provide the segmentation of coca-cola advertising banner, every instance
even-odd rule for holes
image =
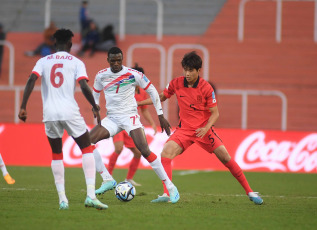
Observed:
[[[221,138],[230,154],[236,161],[244,171],[290,172],[311,173],[317,173],[317,133],[307,132],[279,131],[255,130],[223,129],[216,129],[217,133]],[[50,166],[51,162],[51,150],[46,137],[43,124],[0,124],[0,152],[6,165],[19,166]],[[204,170],[227,170],[214,155],[208,153],[194,143],[191,147],[173,160],[173,169]],[[70,138],[65,131],[63,138],[63,152],[65,165],[71,167],[81,167],[81,152],[71,137]],[[164,144],[168,138],[167,134],[159,132],[154,136],[152,128],[146,127],[145,130],[149,146],[152,152],[159,156]],[[108,164],[109,158],[114,151],[114,146],[111,138],[101,141],[96,145],[100,153],[105,164]],[[129,149],[125,148],[118,159],[116,167],[121,168],[127,168],[133,156]],[[143,157],[140,164],[140,168],[150,168],[148,163]]]

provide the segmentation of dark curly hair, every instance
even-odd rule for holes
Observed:
[[[183,68],[186,69],[195,69],[197,70],[201,68],[202,66],[202,60],[200,56],[198,55],[197,55],[196,51],[191,51],[193,52],[186,53],[183,58],[181,63]]]
[[[60,29],[56,31],[53,36],[56,40],[56,43],[59,44],[65,44],[71,40],[71,39],[74,35],[72,31],[68,29]]]

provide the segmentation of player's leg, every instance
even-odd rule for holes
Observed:
[[[68,120],[62,122],[69,135],[72,136],[75,141],[81,150],[82,154],[82,167],[84,172],[87,189],[87,196],[85,202],[85,207],[93,207],[99,209],[106,209],[109,207],[102,203],[96,198],[95,191],[95,182],[96,172],[95,161],[93,153],[93,147],[91,144],[89,133],[86,126],[84,119],[80,118],[81,119]]]
[[[211,153],[213,152],[216,156],[229,170],[233,176],[234,176],[244,189],[246,193],[252,201],[256,204],[262,204],[263,200],[258,195],[258,193],[253,192],[249,185],[249,184],[242,170],[239,166],[229,154],[218,135],[216,133],[212,128],[205,136],[203,139],[198,138],[196,139],[198,144],[204,149]]]
[[[246,193],[249,197],[251,201],[252,201],[256,204],[262,204],[263,202],[262,198],[255,192],[251,189],[247,180],[242,170],[236,162],[229,154],[224,145],[221,145],[214,150],[214,152],[217,157],[230,171],[233,176],[234,176],[244,189]]]
[[[48,136],[47,137],[52,150],[52,157],[51,166],[57,191],[59,198],[59,203],[60,207],[59,208],[60,210],[64,210],[68,209],[68,200],[66,196],[65,187],[65,171],[63,161],[62,142],[62,138],[58,137],[56,138],[52,138]]]
[[[115,149],[113,153],[111,155],[109,159],[108,167],[107,168],[110,174],[112,175],[112,173],[118,158],[123,149],[124,141],[123,131],[113,136],[113,141]]]
[[[135,147],[131,147],[133,148],[129,148],[133,153],[134,156],[133,157],[131,161],[129,166],[127,175],[126,180],[127,181],[131,183],[132,185],[136,186],[140,186],[142,185],[138,183],[133,180],[133,178],[138,168],[140,162],[141,156],[141,152]]]
[[[7,170],[4,162],[0,153],[0,167],[2,171],[3,176],[5,180],[8,184],[14,184],[15,182],[15,181],[9,174]]]
[[[172,180],[172,160],[177,156],[183,152],[183,148],[177,143],[173,140],[168,140],[165,144],[162,151],[161,156],[161,161],[164,168],[170,180]],[[152,202],[154,203],[167,202],[170,200],[169,196],[169,192],[167,188],[163,182],[163,189],[164,191],[162,196],[159,195],[158,198],[151,201]]]
[[[132,138],[136,146],[140,151],[142,155],[150,164],[153,169],[157,175],[165,184],[169,192],[170,196],[170,200],[172,203],[176,203],[179,199],[180,198],[179,193],[176,187],[169,178],[166,173],[163,167],[161,162],[154,153],[151,152],[148,145],[143,128],[138,128],[130,131],[130,135]]]
[[[108,206],[102,203],[96,198],[95,191],[95,181],[96,171],[95,160],[93,152],[93,146],[91,145],[90,138],[88,131],[85,132],[85,133],[78,137],[73,137],[75,141],[78,145],[82,152],[82,165],[85,177],[87,188],[87,196],[85,202],[85,206],[88,207],[93,207],[97,209],[106,209],[109,207]]]
[[[94,147],[93,153],[95,160],[96,170],[101,176],[103,180],[103,181],[100,188],[95,191],[95,194],[99,195],[105,193],[106,191],[111,190],[117,185],[117,182],[116,182],[108,171],[104,164],[102,160],[101,154],[99,153],[98,149]],[[106,139],[110,137],[110,133],[114,135],[118,130],[116,124],[113,122],[107,117],[102,120],[101,125],[102,126],[96,126],[91,130],[89,134],[90,134],[91,142],[94,144],[101,140]]]
[[[132,151],[133,155],[133,157],[130,163],[127,174],[126,181],[130,182],[132,185],[136,186],[140,186],[142,185],[138,183],[133,180],[133,178],[138,168],[140,161],[141,157],[141,153],[136,147],[134,143],[132,138],[128,135],[126,131],[122,131],[121,133],[123,133],[124,145]]]

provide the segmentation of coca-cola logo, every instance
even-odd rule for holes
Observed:
[[[272,171],[286,171],[297,172],[301,171],[306,172],[317,171],[317,134],[315,133],[308,135],[297,142],[285,140],[279,142],[275,140],[265,141],[266,135],[263,131],[258,131],[253,133],[243,140],[237,149],[235,159],[242,169],[247,170],[253,169],[266,168]]]
[[[64,161],[66,164],[74,166],[82,164],[82,155],[81,151],[77,145],[74,141],[72,137],[67,137],[63,144],[63,149]],[[157,133],[155,136],[152,128],[144,128],[145,133],[146,135],[150,150],[154,153],[159,157],[162,150],[164,144],[169,137],[164,133]],[[104,164],[108,164],[110,155],[114,152],[114,147],[112,138],[108,138],[97,143],[96,147],[101,155]],[[132,152],[128,148],[124,147],[116,163],[119,166],[123,166],[129,164],[133,157]],[[146,167],[150,166],[147,160],[142,157],[140,163],[142,165]]]

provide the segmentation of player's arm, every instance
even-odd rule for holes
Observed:
[[[157,132],[157,128],[155,123],[148,109],[146,108],[140,108],[140,110],[145,119],[149,122],[152,127],[154,131],[154,136]]]
[[[170,135],[171,131],[170,130],[171,127],[168,121],[164,118],[163,113],[160,97],[157,91],[153,85],[151,84],[146,90],[146,92],[150,95],[151,99],[152,102],[155,108],[158,115],[159,121],[160,121],[160,125],[162,129],[162,133],[165,129],[165,133],[166,131],[167,135]]]
[[[99,113],[100,107],[97,105],[96,104],[90,88],[87,83],[87,80],[85,79],[81,79],[79,82],[81,90],[84,95],[88,101],[92,106],[93,108],[94,117],[98,119],[97,120],[98,125],[101,125],[100,115]]]
[[[211,128],[215,123],[219,117],[219,111],[217,106],[216,106],[209,108],[210,113],[211,111],[211,115],[208,120],[207,124],[203,127],[196,130],[196,136],[202,138]]]
[[[34,88],[36,80],[38,79],[38,76],[36,74],[32,73],[29,78],[26,84],[24,91],[22,102],[20,108],[19,114],[18,115],[19,119],[20,119],[25,122],[27,118],[27,114],[26,107],[28,100]]]
[[[153,103],[152,99],[150,98],[148,98],[142,101],[139,101],[137,102],[138,106],[148,105],[152,105]],[[164,102],[167,98],[162,91],[159,95],[161,103],[162,102]]]

